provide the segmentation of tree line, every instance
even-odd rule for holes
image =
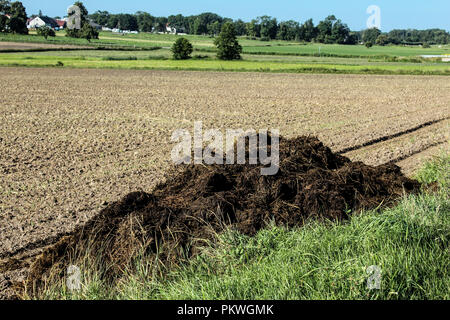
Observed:
[[[446,44],[450,43],[450,33],[442,29],[417,30],[413,29],[393,30],[387,33],[383,33],[379,30],[351,31],[347,24],[333,15],[327,17],[316,25],[309,19],[302,23],[293,20],[279,21],[273,17],[265,15],[247,22],[240,19],[235,20],[222,17],[217,14],[209,12],[191,16],[173,15],[166,17],[156,17],[146,12],[139,11],[134,14],[112,14],[107,11],[98,11],[88,16],[95,22],[105,27],[144,32],[166,32],[166,25],[176,29],[178,33],[184,33],[194,35],[206,35],[215,36],[219,34],[224,24],[228,22],[233,24],[237,36],[246,36],[252,39],[259,39],[263,41],[267,41],[275,39],[304,42],[309,42],[313,41],[321,43],[353,44],[371,42],[375,44]]]
[[[26,10],[22,3],[18,1],[14,2],[11,2],[7,0],[0,0],[0,32],[11,32],[21,34],[28,34],[27,23],[27,15]]]
[[[89,20],[107,28],[146,32],[166,32],[166,25],[176,29],[178,33],[217,36],[221,31],[223,26],[228,23],[233,25],[236,36],[245,36],[251,39],[259,39],[263,41],[275,40],[273,39],[303,42],[316,42],[330,44],[355,44],[360,43],[384,45],[391,44],[450,44],[450,33],[445,30],[439,29],[417,30],[413,29],[403,30],[393,30],[387,33],[383,33],[377,29],[369,29],[361,31],[351,31],[347,24],[333,15],[327,17],[316,25],[309,19],[302,23],[291,20],[279,22],[276,18],[266,15],[259,17],[248,22],[239,19],[235,20],[222,17],[217,14],[208,12],[197,15],[185,16],[179,14],[166,17],[156,17],[146,12],[139,11],[134,14],[113,14],[106,11],[98,11],[90,15],[81,1],[76,3],[82,10],[82,26],[80,30],[68,30],[68,36],[85,38],[89,40],[93,38],[98,38],[98,34],[89,24]],[[27,18],[25,8],[22,3],[18,1],[0,0],[0,32],[29,33],[26,26]]]

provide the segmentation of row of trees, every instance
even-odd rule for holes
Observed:
[[[145,12],[140,11],[135,14],[111,14],[106,11],[98,11],[89,17],[97,23],[105,27],[146,32],[166,32],[166,24],[177,29],[177,32],[191,34],[217,36],[225,23],[233,23],[236,36],[244,36],[266,40],[278,39],[283,40],[327,43],[350,44],[361,42],[368,42],[377,43],[377,38],[382,35],[379,44],[418,44],[422,43],[439,44],[445,44],[450,43],[450,34],[444,30],[439,29],[421,30],[394,30],[383,35],[379,30],[366,30],[353,33],[347,25],[332,14],[315,25],[311,18],[302,24],[292,20],[279,22],[276,18],[265,15],[247,22],[225,18],[209,12],[194,16],[172,15],[168,17],[155,17]]]
[[[10,2],[9,0],[0,0],[0,32],[10,32],[22,34],[28,34],[27,23],[27,14],[25,8],[22,3],[18,1],[14,2]]]
[[[177,29],[177,33],[182,33],[202,35],[207,34],[213,36],[218,35],[226,23],[233,24],[235,35],[264,40],[278,39],[282,40],[326,43],[353,44],[361,42],[381,45],[392,44],[450,44],[450,32],[440,29],[417,30],[413,29],[403,30],[393,30],[388,33],[382,33],[376,28],[352,33],[347,25],[333,15],[329,16],[314,26],[312,18],[301,24],[293,20],[278,22],[276,18],[265,15],[254,19],[249,22],[245,22],[239,19],[234,21],[209,12],[191,16],[184,16],[180,14],[167,17],[155,17],[148,13],[139,11],[135,14],[112,14],[107,11],[98,11],[90,15],[82,2],[74,2],[81,10],[81,29],[68,30],[67,35],[71,37],[91,39],[98,38],[98,33],[89,23],[89,19],[105,27],[145,32],[166,32],[166,24]],[[26,11],[22,3],[18,1],[0,0],[0,32],[10,32],[27,34],[28,30],[26,25],[27,17]]]
[[[381,46],[391,44],[397,45],[401,44],[410,45],[418,45],[441,44],[446,44],[450,43],[450,34],[444,30],[440,29],[417,30],[413,29],[403,30],[396,29],[384,34],[376,28],[374,28],[354,33],[359,42],[376,44]]]
[[[326,43],[333,43],[352,44],[356,43],[357,38],[352,35],[348,26],[334,16],[330,16],[316,26],[311,19],[302,24],[292,20],[288,21],[278,22],[277,19],[269,16],[262,16],[247,23],[239,19],[235,21],[231,19],[222,17],[213,13],[205,13],[195,16],[172,15],[168,17],[155,17],[145,12],[138,12],[134,15],[130,14],[111,14],[106,11],[98,11],[89,17],[97,23],[108,28],[117,28],[127,30],[134,30],[144,32],[166,32],[166,25],[176,28],[178,32],[183,33],[201,35],[209,35],[213,36],[218,35],[225,23],[233,23],[236,35],[241,36],[247,36],[253,38],[260,38],[264,40],[278,39],[282,40],[315,41]]]
[[[403,30],[395,29],[386,34],[385,34],[389,43],[396,44],[422,44],[426,43],[431,44],[446,44],[450,43],[450,34],[444,30],[440,29],[435,29],[419,30],[413,29]]]

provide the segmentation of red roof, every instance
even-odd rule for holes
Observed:
[[[67,22],[63,20],[59,20],[57,19],[56,21],[59,27],[65,27],[66,23]]]

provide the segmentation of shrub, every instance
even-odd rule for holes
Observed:
[[[85,23],[80,31],[80,37],[85,39],[89,41],[90,43],[91,39],[98,39],[99,35],[98,31],[93,28],[89,23]]]
[[[173,54],[173,58],[177,60],[184,60],[189,58],[193,51],[193,47],[191,43],[185,38],[178,38],[173,45],[171,50]]]
[[[56,35],[54,30],[53,29],[46,26],[45,26],[37,29],[37,33],[39,36],[43,36],[46,40],[49,36],[51,37],[55,37]]]
[[[365,45],[367,48],[371,48],[373,45],[373,43],[369,41],[370,42],[366,42]]]

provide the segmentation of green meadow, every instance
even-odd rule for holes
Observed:
[[[420,55],[437,55],[450,53],[450,46],[434,46],[430,48],[399,46],[375,46],[369,49],[361,45],[329,45],[313,43],[306,44],[286,41],[268,41],[252,40],[242,37],[238,40],[243,48],[242,61],[219,61],[215,56],[216,51],[212,37],[187,35],[194,47],[193,59],[177,61],[171,59],[170,48],[179,35],[139,33],[122,35],[109,32],[101,32],[98,40],[89,41],[65,37],[65,32],[57,32],[57,36],[47,40],[34,34],[24,35],[4,34],[0,35],[0,41],[83,46],[80,48],[15,50],[11,53],[11,49],[0,50],[0,66],[41,67],[100,68],[165,70],[231,71],[258,72],[319,73],[391,74],[436,75],[450,75],[450,63],[421,59]]]

